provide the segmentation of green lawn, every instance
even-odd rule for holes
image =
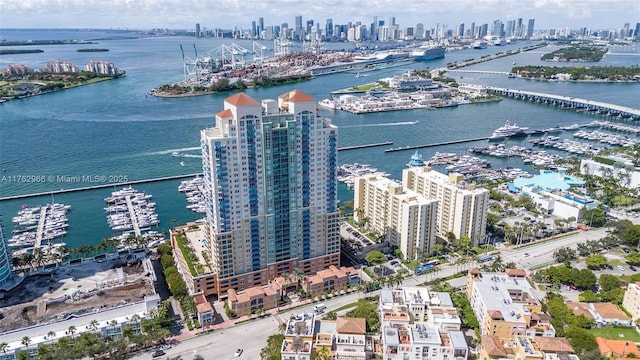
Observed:
[[[640,335],[635,329],[631,328],[609,328],[606,327],[602,328],[593,328],[589,330],[597,337],[602,337],[607,339],[618,340],[630,340],[636,342],[640,342]]]

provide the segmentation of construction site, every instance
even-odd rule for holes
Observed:
[[[140,301],[146,296],[155,294],[153,279],[153,270],[147,257],[139,259],[132,258],[124,259],[119,257],[101,262],[90,261],[75,265],[68,265],[29,276],[9,292],[0,294],[0,333],[44,323],[49,323],[64,320],[74,316],[105,310],[117,306]]]

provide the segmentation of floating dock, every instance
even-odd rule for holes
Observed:
[[[486,140],[489,138],[487,137],[481,137],[477,138],[449,141],[436,143],[419,145],[411,145],[402,147],[385,149],[385,152],[393,152],[411,150],[440,146],[447,145],[464,143],[471,142]]]

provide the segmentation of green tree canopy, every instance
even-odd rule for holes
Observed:
[[[588,267],[590,269],[594,270],[604,268],[608,263],[607,259],[604,255],[600,254],[595,254],[585,259],[585,263]]]
[[[387,261],[387,259],[383,253],[379,251],[375,250],[368,252],[365,257],[366,260],[371,264],[375,266],[375,265],[379,265]]]
[[[599,279],[598,282],[600,286],[602,291],[609,291],[613,289],[619,289],[621,285],[621,280],[616,276],[609,274],[602,274]]]

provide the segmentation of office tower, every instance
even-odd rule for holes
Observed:
[[[371,32],[371,39],[373,40],[377,40],[378,38],[379,26],[378,21],[378,17],[376,16],[374,16]]]
[[[322,118],[314,99],[297,89],[279,96],[278,100],[264,100],[260,103],[242,92],[224,100],[224,109],[216,114],[215,126],[201,131],[206,212],[206,226],[204,242],[211,261],[211,273],[194,278],[189,291],[224,296],[229,288],[239,290],[266,284],[275,277],[298,268],[309,274],[339,263],[340,241],[339,236],[339,212],[337,206],[337,142],[338,130],[329,119]]]
[[[200,33],[201,29],[200,28],[200,24],[198,23],[196,23],[195,28],[195,34],[196,38],[199,38],[200,37]]]
[[[625,23],[624,26],[624,33],[623,37],[626,38],[631,36],[630,31],[630,23]]]
[[[436,240],[436,221],[438,205],[438,201],[433,199],[427,199],[408,189],[403,189],[401,184],[380,175],[371,175],[357,178],[354,183],[354,220],[388,241],[390,245],[395,246],[402,251],[404,259],[415,260],[427,256],[433,252]]]
[[[418,23],[415,27],[415,39],[418,40],[423,40],[424,38],[424,26],[422,23]]]
[[[304,30],[302,26],[302,16],[295,16],[295,25],[293,37],[294,40],[299,40],[303,38],[304,34],[303,35]]]
[[[459,24],[456,31],[456,35],[460,38],[464,37],[464,31],[465,27],[464,23],[460,23],[462,24]]]
[[[463,236],[467,236],[472,240],[473,246],[477,246],[480,240],[484,239],[486,227],[489,197],[489,191],[483,188],[476,188],[474,184],[468,184],[464,182],[464,178],[461,174],[453,173],[446,175],[426,166],[414,167],[404,169],[402,179],[404,189],[409,189],[428,199],[435,199],[439,201],[437,220],[437,234],[446,238],[448,233],[453,233],[458,240]]]
[[[328,19],[326,20],[325,31],[325,36],[327,40],[331,40],[331,39],[333,36],[333,23],[332,19]]]
[[[265,30],[264,25],[264,21],[263,17],[259,17],[258,24],[258,29],[257,34],[259,39],[261,35],[264,30]]]
[[[523,23],[522,18],[518,18],[516,24],[516,35],[515,33],[516,38],[522,38],[523,34]]]
[[[5,239],[2,228],[2,224],[0,222],[0,288],[7,284],[12,283],[13,278],[12,267],[13,266],[11,254],[8,245],[8,239]]]
[[[280,26],[279,37],[282,38],[288,38],[290,37],[288,23],[282,23]]]
[[[304,34],[310,34],[314,25],[314,20],[308,20],[306,23],[306,33]]]
[[[258,33],[255,20],[254,22],[253,20],[251,23],[251,38],[256,38]]]
[[[516,28],[516,24],[515,20],[508,20],[507,23],[505,32],[504,36],[509,38],[514,36],[515,34]]]
[[[498,37],[502,36],[502,21],[500,20],[494,20],[493,25],[492,23],[491,34],[493,36],[498,36]]]
[[[469,31],[469,37],[474,38],[476,37],[476,33],[477,29],[475,23],[476,22],[472,22]]]
[[[488,24],[484,23],[486,24],[481,25],[479,29],[478,38],[484,38],[488,33]]]
[[[533,19],[529,19],[528,22],[526,36],[527,39],[531,39],[532,35],[533,37],[535,19],[531,18]]]
[[[640,39],[640,22],[636,23],[636,24],[633,36],[634,36],[634,40],[639,41]]]

